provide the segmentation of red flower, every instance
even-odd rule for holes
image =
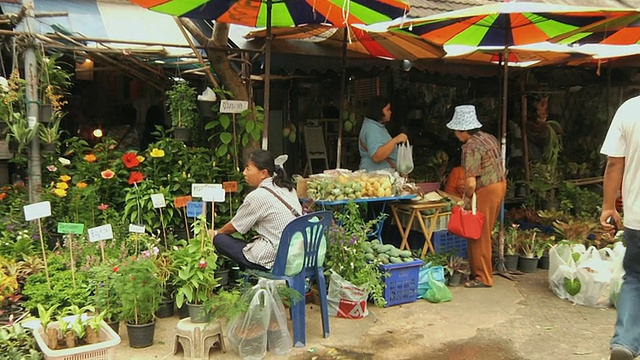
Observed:
[[[114,266],[112,270],[114,271],[112,272],[117,272],[119,269],[120,268],[116,265],[117,266]]]
[[[131,185],[135,184],[133,183],[138,183],[142,181],[144,179],[144,175],[142,173],[135,171],[134,171],[130,173],[130,176],[128,182]]]
[[[206,268],[207,267],[207,263],[205,259],[203,257],[199,262],[198,267],[202,269]]]
[[[4,200],[7,196],[7,194],[3,192],[4,193],[0,193],[0,200]]]
[[[137,166],[141,163],[140,162],[137,157],[137,155],[133,152],[127,152],[122,156],[122,160],[126,168],[132,168]],[[131,181],[130,179],[130,183],[131,185]]]
[[[98,209],[102,211],[103,211],[109,208],[110,207],[106,204],[103,204],[102,202],[102,204],[98,206]]]

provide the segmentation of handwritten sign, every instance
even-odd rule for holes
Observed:
[[[69,223],[59,222],[57,228],[57,232],[63,234],[82,234],[84,231],[84,224],[80,223]]]
[[[205,189],[209,189],[222,188],[222,184],[211,184],[196,183],[192,184],[191,196],[194,197],[201,198],[203,197],[203,193]]]
[[[237,181],[230,181],[226,182],[223,182],[222,185],[225,192],[237,192],[238,190],[238,185]]]
[[[192,201],[192,196],[186,195],[188,196],[182,196],[174,198],[174,206],[177,208],[181,208],[186,206],[189,201]]]
[[[113,232],[111,224],[104,225],[88,229],[89,241],[92,242],[96,242],[102,240],[113,239]]]
[[[129,232],[134,233],[145,233],[145,227],[142,225],[133,224],[129,224]]]
[[[151,197],[152,203],[155,209],[156,208],[162,208],[166,206],[166,202],[163,194],[161,193],[157,193],[159,194],[152,194]]]
[[[197,202],[191,201],[187,203],[187,216],[195,218],[201,215],[203,210],[203,202]]]
[[[241,113],[246,110],[248,109],[248,103],[247,101],[235,100],[221,100],[220,109],[220,113]]]
[[[35,204],[25,205],[23,208],[25,216],[25,221],[29,221],[45,217],[51,216],[51,205],[49,201],[43,201],[45,202],[33,203]]]

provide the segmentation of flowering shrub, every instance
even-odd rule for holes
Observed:
[[[326,257],[326,268],[331,269],[337,273],[344,279],[363,290],[369,292],[377,306],[383,306],[385,302],[383,295],[382,278],[377,263],[366,261],[364,243],[370,230],[381,220],[384,215],[371,221],[365,222],[360,213],[360,208],[351,200],[345,207],[343,212],[334,213],[335,222],[330,229]]]
[[[131,257],[114,269],[115,276],[112,278],[114,290],[121,302],[122,306],[121,316],[123,320],[130,324],[140,325],[149,323],[153,321],[161,300],[162,294],[162,288],[157,274],[158,270],[156,265],[152,258],[139,256],[141,257]]]

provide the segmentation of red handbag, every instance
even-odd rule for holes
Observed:
[[[482,234],[483,224],[486,216],[477,210],[475,192],[472,197],[472,211],[464,210],[463,206],[454,206],[451,211],[450,219],[448,225],[448,231],[457,236],[468,239],[479,240]]]

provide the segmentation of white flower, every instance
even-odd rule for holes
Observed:
[[[0,76],[0,88],[3,92],[7,92],[9,91],[9,87],[8,82],[6,78]]]
[[[58,160],[62,165],[66,166],[71,164],[70,160],[67,159],[63,157],[59,157]]]

